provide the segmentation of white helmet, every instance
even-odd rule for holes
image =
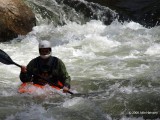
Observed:
[[[40,42],[39,45],[39,50],[40,56],[42,59],[46,59],[50,57],[51,55],[51,43],[49,41],[45,40],[44,40]],[[49,53],[44,55],[40,53],[40,49],[44,49],[42,48],[49,48],[50,52]]]
[[[44,40],[40,42],[39,45],[39,49],[42,48],[51,48],[51,43],[49,41],[45,40]]]

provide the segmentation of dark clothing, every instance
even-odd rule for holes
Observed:
[[[56,85],[58,86],[58,81],[59,81],[65,86],[69,88],[70,88],[70,77],[67,72],[66,68],[63,62],[59,58],[55,57],[52,56],[47,59],[43,59],[39,56],[40,57],[35,58],[29,62],[29,64],[27,66],[27,73],[20,73],[20,80],[23,82],[32,82],[36,84],[45,85],[45,84]],[[41,79],[44,78],[46,79]],[[42,77],[39,77],[40,76]]]

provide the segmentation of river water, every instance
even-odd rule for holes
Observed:
[[[148,29],[135,22],[125,22],[122,24],[116,20],[107,26],[98,20],[90,20],[84,24],[80,24],[76,22],[67,21],[65,25],[61,26],[61,25],[56,26],[51,23],[49,23],[42,19],[39,19],[39,24],[33,28],[33,30],[25,36],[21,36],[9,42],[4,43],[0,43],[0,48],[6,52],[16,63],[23,65],[27,65],[30,60],[38,56],[38,42],[41,40],[49,40],[52,44],[52,55],[58,57],[63,60],[72,79],[71,84],[71,90],[75,93],[85,93],[81,95],[77,95],[63,94],[60,92],[51,93],[39,92],[33,95],[24,94],[20,94],[16,91],[21,83],[19,79],[20,68],[13,65],[5,65],[0,62],[0,119],[3,120],[109,120],[113,119],[128,120],[132,120],[137,119],[142,120],[146,118],[158,118],[160,113],[160,96],[159,92],[160,78],[160,26]]]

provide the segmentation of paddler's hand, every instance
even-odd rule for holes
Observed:
[[[66,93],[69,91],[69,88],[65,86],[63,88],[63,92]]]
[[[26,66],[21,66],[21,71],[22,73],[26,73],[27,71],[27,70]]]

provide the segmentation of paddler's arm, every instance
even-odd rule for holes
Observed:
[[[21,69],[20,76],[20,80],[23,82],[29,82],[30,79],[29,78],[27,73],[27,69],[26,66],[22,66]]]
[[[22,66],[21,69],[20,76],[19,76],[21,81],[24,82],[31,82],[32,74],[31,74],[27,71],[31,71],[33,62],[31,61],[27,66],[26,68],[26,66]]]
[[[71,79],[66,69],[65,65],[62,61],[62,60],[59,59],[58,62],[58,67],[59,69],[58,70],[61,77],[64,81],[64,87],[63,88],[64,92],[68,91],[70,88],[70,83]]]

